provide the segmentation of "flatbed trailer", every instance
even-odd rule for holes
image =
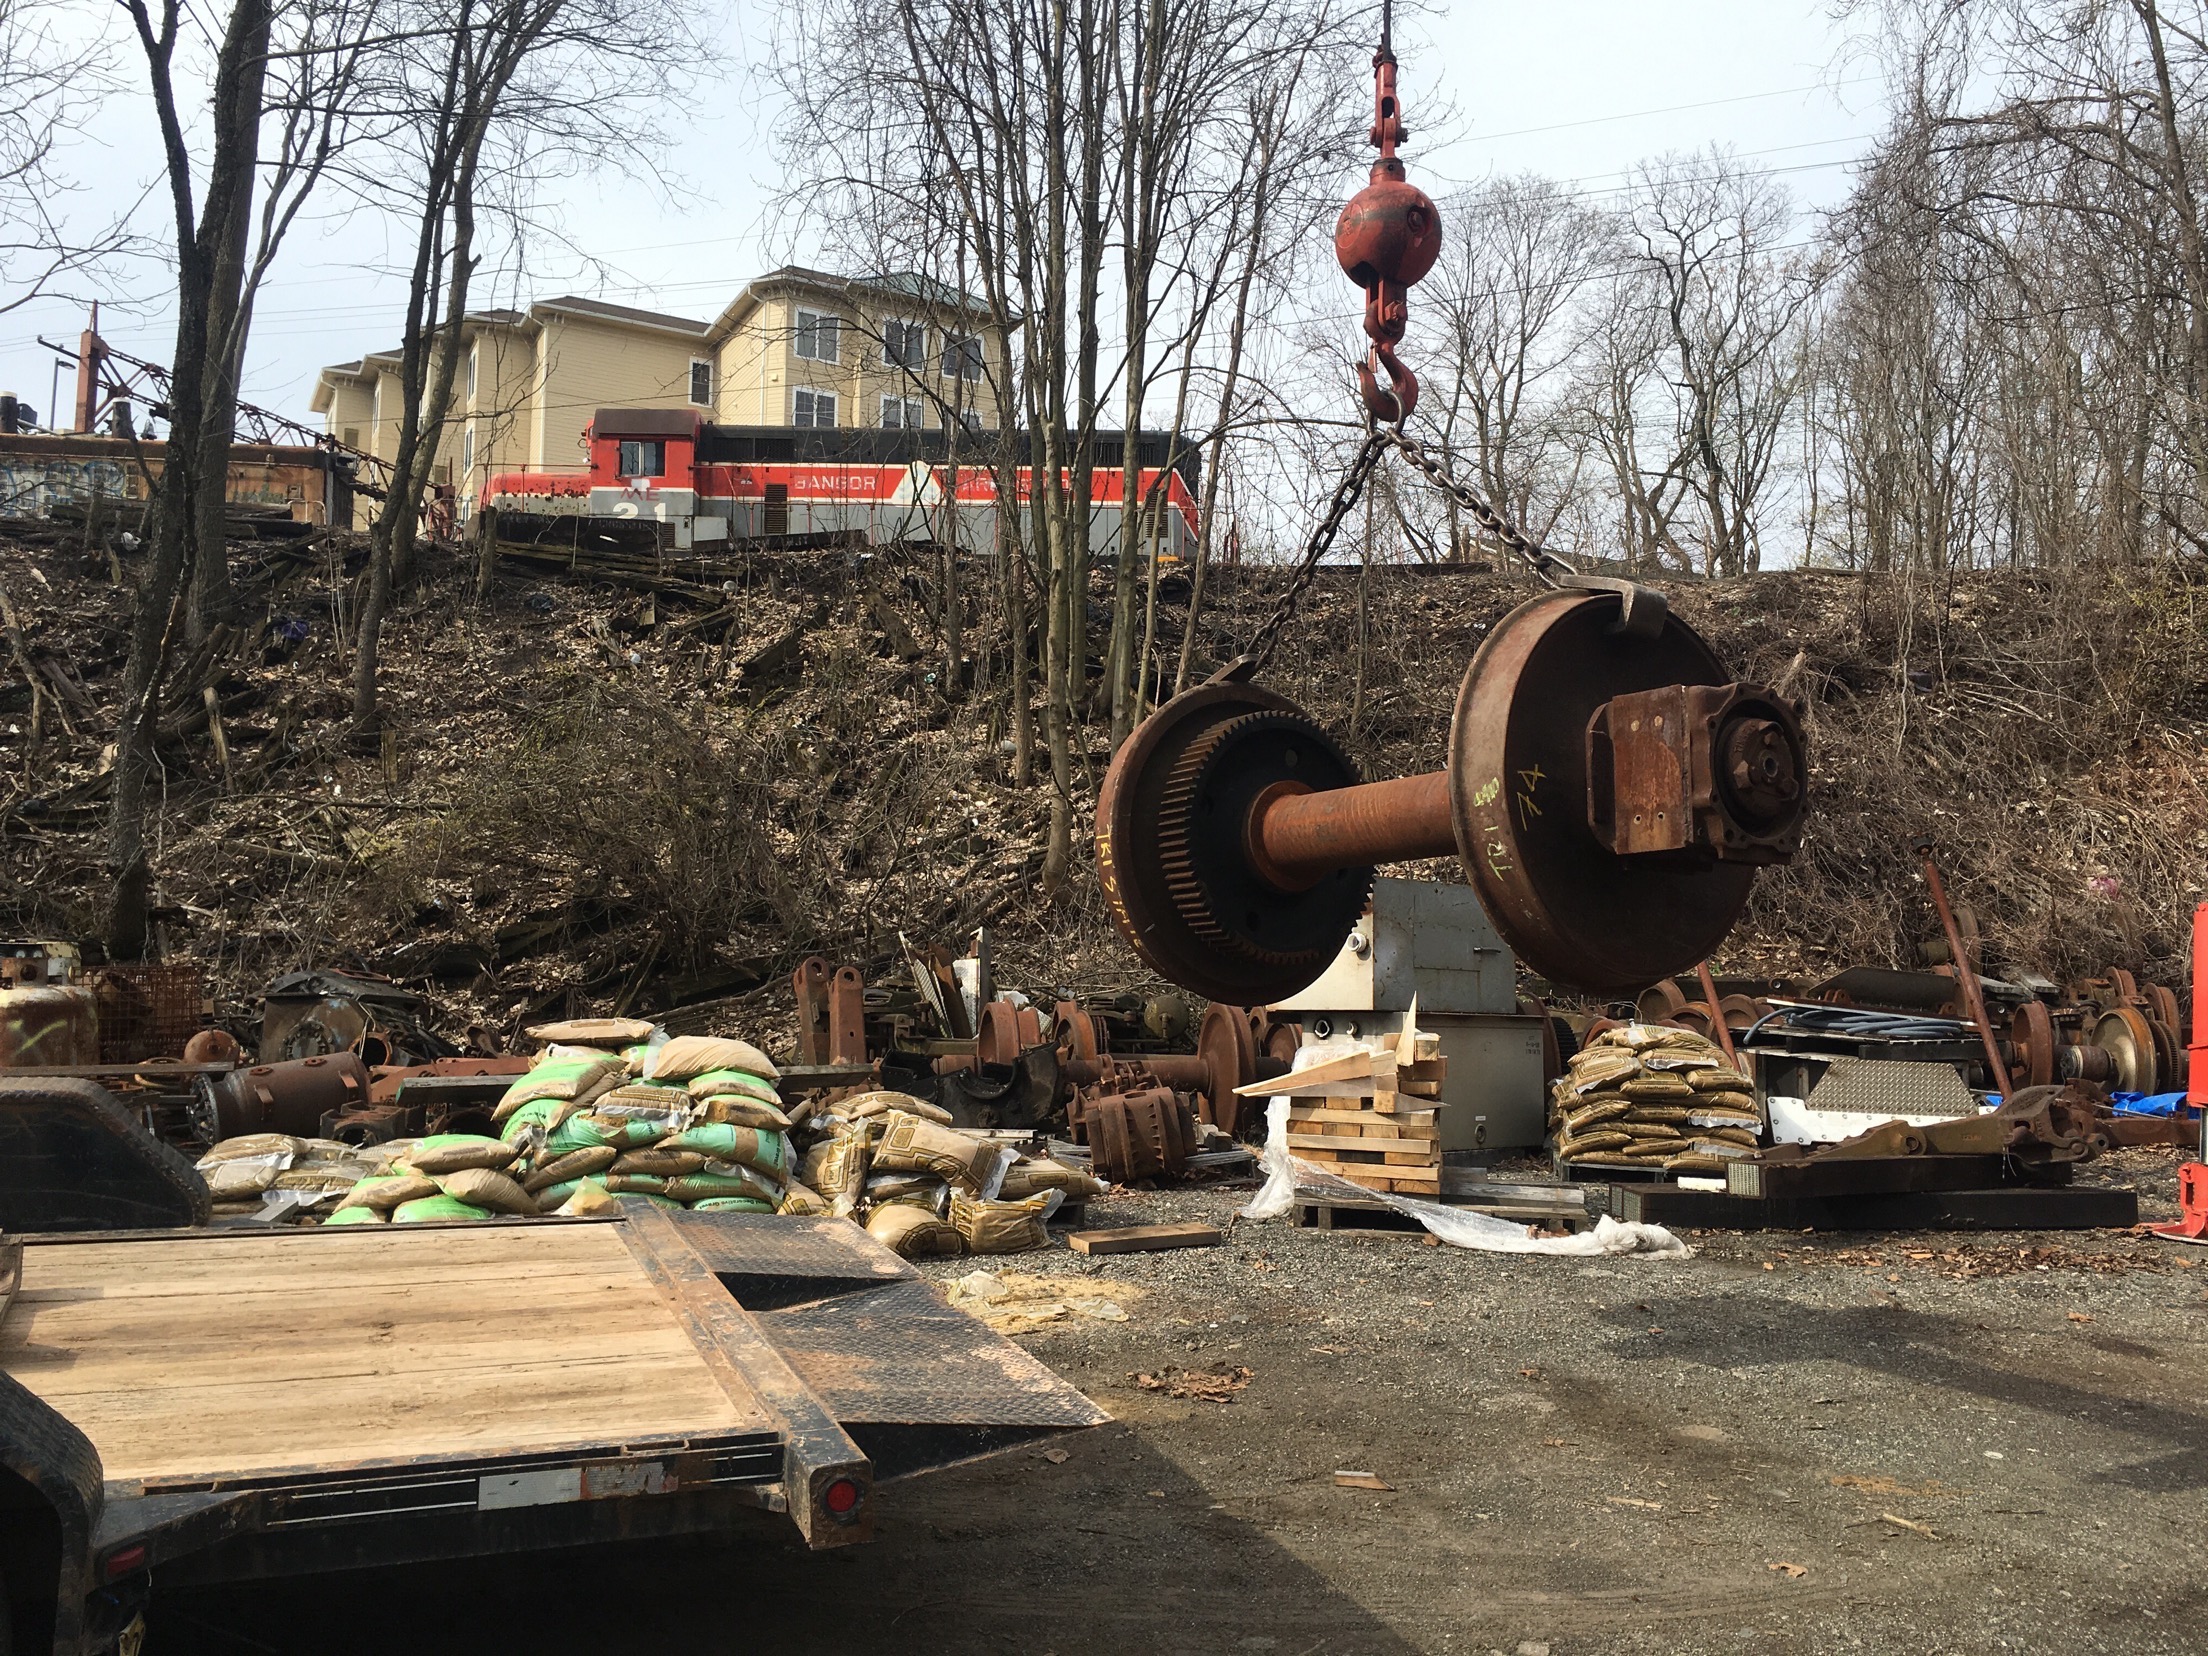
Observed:
[[[231,1581],[716,1530],[783,1513],[816,1549],[868,1540],[881,1485],[1109,1418],[1033,1358],[945,1301],[902,1260],[845,1220],[668,1211],[631,1198],[618,1218],[272,1230],[166,1230],[0,1238],[0,1654],[135,1652],[155,1585]]]

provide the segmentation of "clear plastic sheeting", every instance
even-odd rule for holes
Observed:
[[[1239,1216],[1253,1220],[1283,1219],[1291,1213],[1299,1190],[1340,1193],[1379,1202],[1418,1221],[1431,1235],[1452,1246],[1491,1252],[1571,1256],[1630,1255],[1677,1259],[1692,1258],[1693,1250],[1663,1226],[1619,1222],[1604,1214],[1591,1231],[1564,1236],[1534,1235],[1525,1224],[1469,1210],[1368,1189],[1295,1159],[1287,1145],[1289,1097],[1276,1095],[1268,1100],[1268,1133],[1261,1161],[1266,1183]],[[1298,1050],[1293,1068],[1300,1070],[1345,1054],[1353,1043],[1334,1041],[1308,1044]]]

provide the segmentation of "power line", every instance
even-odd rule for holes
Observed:
[[[1692,103],[1607,115],[1489,134],[1468,134],[1443,148],[1452,147],[1457,143],[1489,142],[1675,113],[1679,113],[1823,90],[1883,82],[1883,76],[1870,75],[1834,82],[1705,100]]]

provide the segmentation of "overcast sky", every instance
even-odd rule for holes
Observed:
[[[1402,92],[1416,140],[1406,153],[1414,177],[1437,195],[1493,172],[1540,171],[1603,192],[1640,159],[1722,143],[1781,176],[1811,208],[1836,203],[1882,115],[1869,66],[1842,61],[1843,38],[1822,5],[1791,0],[1557,0],[1537,5],[1461,0],[1398,34]],[[694,101],[686,141],[664,164],[699,200],[669,205],[635,182],[578,183],[561,211],[566,231],[605,271],[537,254],[538,271],[522,299],[573,291],[709,319],[750,276],[811,252],[804,225],[769,221],[774,171],[767,136],[779,110],[762,58],[768,18],[755,0],[735,0],[719,24],[731,78]],[[367,214],[296,226],[258,307],[244,396],[312,424],[308,403],[318,368],[398,343],[404,242]],[[83,190],[69,208],[96,216],[158,182],[158,149],[144,98],[113,95],[65,156]],[[48,412],[53,359],[36,337],[73,340],[85,322],[80,305],[40,301],[0,316],[0,385]],[[121,270],[103,308],[103,334],[121,350],[164,362],[174,341],[164,273],[149,262]],[[162,199],[150,195],[140,211],[141,228],[158,237]],[[1445,134],[1425,113],[1445,104],[1453,116]],[[1344,283],[1344,315],[1358,307]],[[1363,180],[1345,174],[1344,197]]]

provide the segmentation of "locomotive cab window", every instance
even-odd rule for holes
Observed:
[[[623,440],[619,446],[618,475],[624,478],[655,477],[663,476],[665,471],[665,446],[662,440]]]

